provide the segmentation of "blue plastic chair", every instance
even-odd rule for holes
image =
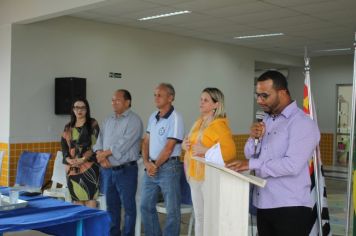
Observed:
[[[21,155],[18,163],[16,177],[15,186],[23,186],[36,189],[41,189],[43,184],[48,163],[51,156],[51,153],[46,153],[30,152],[24,151]]]

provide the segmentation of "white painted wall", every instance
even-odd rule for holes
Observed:
[[[319,125],[321,130],[324,132],[335,132],[336,128],[337,97],[336,96],[336,84],[352,83],[353,77],[353,55],[347,56],[336,56],[324,57],[316,58],[311,61],[311,65],[313,69],[311,73],[312,78],[315,78],[314,89],[315,102],[317,103]]]
[[[64,125],[68,120],[67,116],[54,115],[54,77],[74,76],[87,78],[87,96],[91,105],[92,115],[100,121],[111,112],[111,98],[113,91],[119,88],[127,88],[133,94],[133,108],[142,118],[145,124],[150,114],[155,108],[153,104],[153,90],[159,82],[170,82],[175,86],[177,95],[175,106],[183,115],[188,129],[198,115],[198,104],[201,90],[208,86],[217,86],[225,93],[226,99],[227,111],[234,134],[247,133],[253,116],[253,81],[255,60],[281,64],[301,65],[303,59],[293,57],[273,54],[260,51],[169,34],[131,28],[116,25],[99,23],[68,17],[56,19],[27,25],[14,25],[13,36],[13,61],[11,87],[11,138],[12,142],[24,142],[50,140],[57,140]],[[110,80],[107,75],[110,71],[123,73],[123,80]]]
[[[10,87],[11,55],[11,31],[12,33],[11,25],[0,25],[0,109],[0,142],[8,143],[9,139],[10,115]]]
[[[292,99],[297,101],[298,106],[301,108],[302,108],[303,102],[303,98],[304,78],[304,67],[291,67],[289,68],[288,69],[289,73],[288,74],[288,85],[291,95]]]
[[[352,83],[353,73],[353,55],[348,55],[346,56],[334,56],[316,57],[311,59],[311,87],[317,109],[317,114],[320,131],[326,133],[335,133],[336,129],[337,101],[336,88],[336,84],[347,84]],[[294,79],[289,81],[292,94],[297,101],[299,105],[302,105],[304,75],[300,76],[297,76],[302,68],[294,68],[290,70]]]

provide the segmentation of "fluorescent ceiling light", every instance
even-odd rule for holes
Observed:
[[[169,13],[163,14],[152,16],[142,18],[138,19],[138,20],[142,21],[155,19],[165,17],[173,16],[183,14],[191,13],[191,11],[190,11],[184,10],[186,11],[181,11]]]
[[[255,35],[241,36],[237,36],[233,38],[235,39],[244,39],[253,38],[268,37],[277,36],[281,36],[285,34],[283,33],[273,33],[269,34],[265,34]]]
[[[350,48],[337,48],[335,49],[328,49],[313,51],[316,52],[330,52],[343,51],[347,51],[352,49]]]

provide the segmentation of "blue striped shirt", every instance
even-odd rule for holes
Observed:
[[[105,120],[100,128],[100,131],[98,139],[96,143],[93,147],[94,151],[103,150],[111,150],[112,154],[108,159],[112,166],[116,166],[124,164],[128,162],[138,160],[141,146],[141,142],[143,131],[143,125],[141,120],[139,116],[130,109],[127,109],[122,115],[118,117],[114,114],[105,119]]]

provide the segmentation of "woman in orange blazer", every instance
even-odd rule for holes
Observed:
[[[192,199],[195,217],[195,236],[204,236],[203,228],[204,214],[204,186],[205,166],[199,162],[195,161],[192,156],[204,157],[207,150],[215,144],[220,142],[221,151],[225,164],[230,162],[236,160],[236,149],[235,145],[225,112],[224,105],[224,95],[218,88],[205,88],[202,92],[200,100],[200,116],[192,127],[188,136],[184,139],[183,148],[186,152],[184,161],[186,174],[191,190]]]

